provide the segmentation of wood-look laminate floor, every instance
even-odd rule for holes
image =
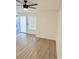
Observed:
[[[45,39],[37,38],[33,35],[27,34],[28,35],[24,34],[19,34],[19,36],[17,36],[16,41],[16,59],[57,59],[56,50],[56,42],[53,40],[49,40]]]

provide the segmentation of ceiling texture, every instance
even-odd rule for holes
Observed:
[[[16,13],[19,14],[25,14],[23,15],[31,14],[35,14],[38,10],[43,11],[58,11],[60,7],[61,3],[61,0],[28,0],[28,4],[37,3],[39,5],[33,7],[36,7],[36,9],[28,9],[28,11],[23,10],[22,4],[23,5],[24,2],[23,1],[25,0],[18,0],[22,2],[22,3],[20,3],[16,1]],[[18,6],[19,5],[20,5],[22,6]]]

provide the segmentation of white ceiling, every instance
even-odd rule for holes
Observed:
[[[37,10],[43,11],[42,10],[44,11],[45,10],[57,11],[59,9],[61,2],[61,0],[28,0],[29,3],[28,4],[34,3],[38,3],[38,6],[34,6],[38,9],[33,9],[35,10],[31,9],[28,11],[24,11],[22,7],[23,6],[16,6],[16,12],[19,13],[26,14],[31,13],[35,14],[33,13],[36,13]],[[16,5],[22,5],[20,3],[16,2]],[[19,0],[22,1],[23,4],[23,0]]]

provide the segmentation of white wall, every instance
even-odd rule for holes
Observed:
[[[37,37],[45,38],[55,40],[56,36],[56,24],[57,12],[55,11],[48,11],[44,10],[46,11],[39,11],[37,15]]]
[[[45,38],[49,39],[56,40],[56,25],[57,15],[59,7],[59,3],[60,5],[59,1],[61,0],[38,0],[39,6],[38,4],[37,10],[37,14],[36,12],[37,18],[37,37]]]
[[[57,34],[56,39],[57,51],[57,59],[62,59],[62,10],[60,9],[58,13],[57,26]]]

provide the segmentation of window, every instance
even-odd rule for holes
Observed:
[[[30,33],[28,32],[32,33],[36,31],[36,16],[16,16],[16,34],[23,33]]]

